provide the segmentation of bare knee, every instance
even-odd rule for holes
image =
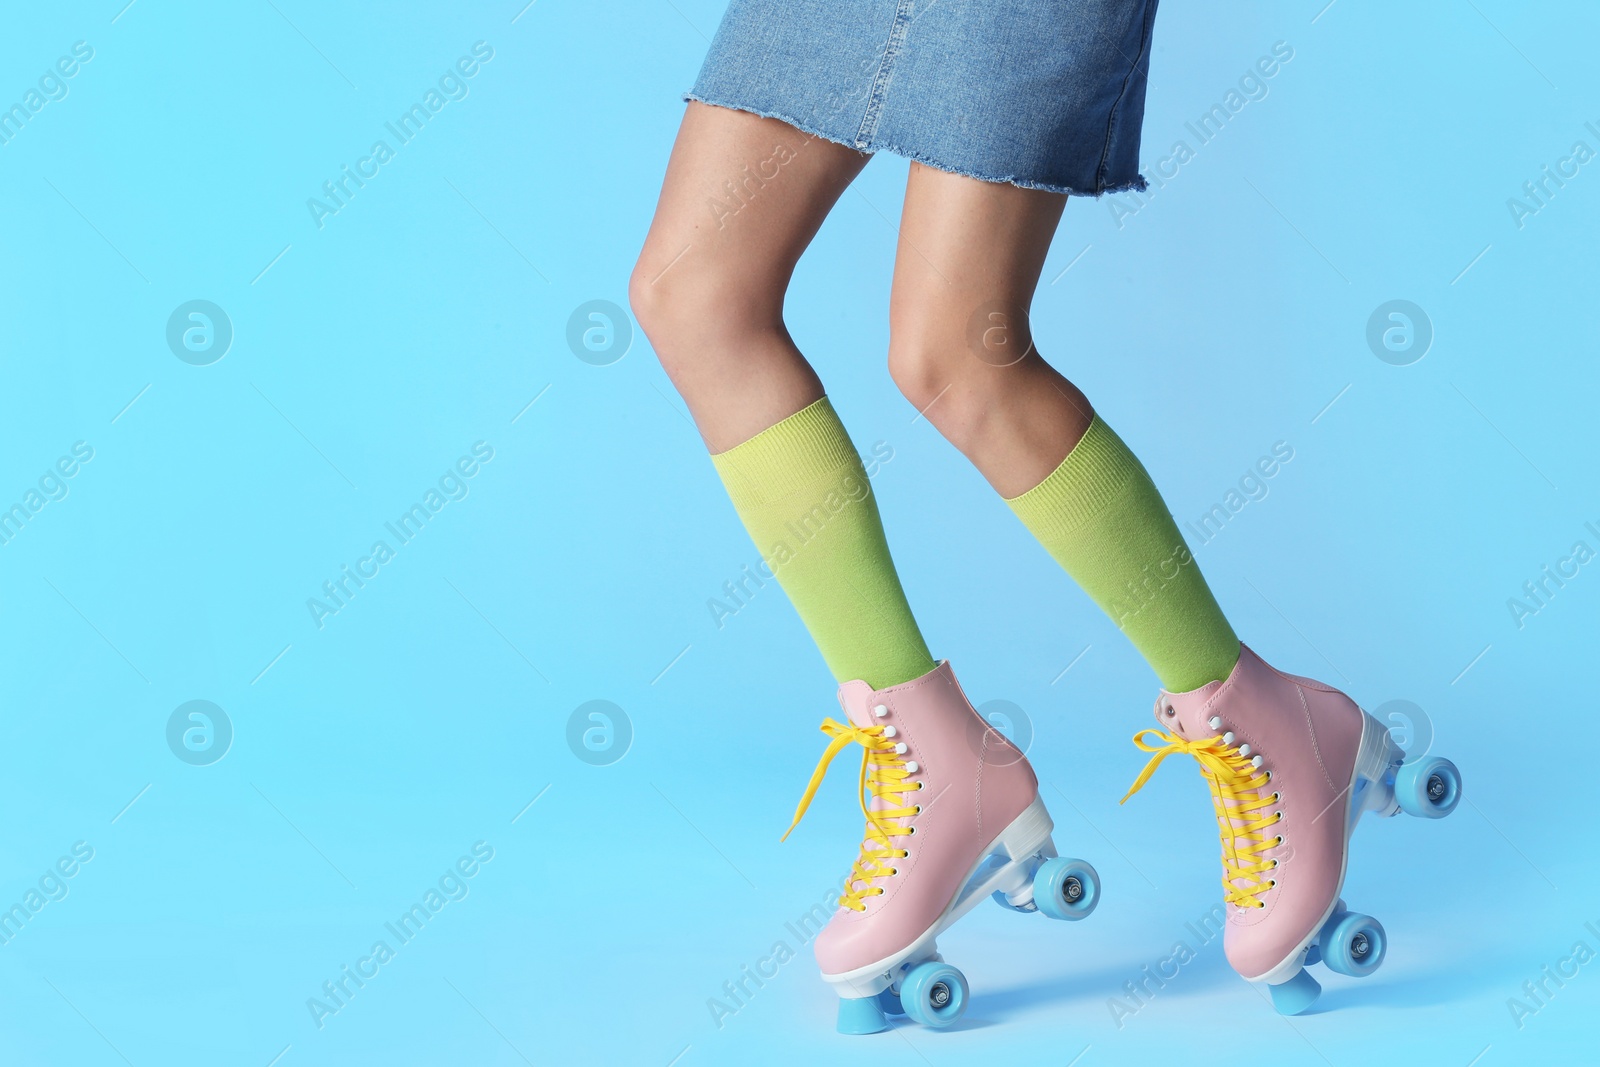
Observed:
[[[697,300],[696,287],[681,283],[679,278],[668,279],[671,266],[658,261],[648,246],[631,273],[628,291],[629,301],[634,317],[664,365],[669,364],[673,354],[684,348],[693,315],[689,312],[689,304]]]
[[[668,375],[677,382],[691,364],[705,364],[725,357],[732,359],[747,350],[752,337],[781,328],[782,292],[770,293],[747,276],[741,277],[733,266],[690,250],[676,257],[653,255],[648,247],[635,267],[629,282],[629,298],[633,313]]]
[[[970,382],[976,356],[967,350],[965,324],[952,309],[925,305],[917,308],[891,307],[888,367],[892,378],[906,399],[920,411],[928,411],[936,401],[942,405],[954,393],[966,394],[969,390],[954,388],[958,382]]]
[[[888,366],[891,377],[905,398],[920,411],[926,408],[948,388],[952,381],[948,355],[936,341],[925,336],[910,337],[904,334],[891,333],[888,358]]]
[[[1082,435],[1092,411],[1086,398],[1036,351],[1024,312],[984,307],[967,313],[958,300],[942,304],[929,302],[892,309],[889,360],[890,374],[908,401],[960,450],[974,458],[1015,451],[1060,453]]]
[[[712,319],[714,280],[690,266],[652,255],[648,246],[630,277],[629,300],[635,317],[668,375],[675,380],[702,348],[702,325]]]

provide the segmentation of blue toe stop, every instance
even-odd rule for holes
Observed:
[[[1309,1009],[1317,1000],[1321,991],[1320,983],[1303,969],[1285,983],[1269,986],[1274,1006],[1281,1015],[1297,1015]]]
[[[863,998],[840,998],[837,1027],[838,1033],[852,1035],[863,1035],[881,1032],[888,1029],[889,1025],[878,999],[874,996]]]

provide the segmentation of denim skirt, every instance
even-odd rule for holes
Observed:
[[[731,0],[695,84],[684,98],[775,118],[813,135],[869,153],[882,150],[977,179],[1084,196],[1145,187],[1137,167],[1151,37],[1158,0]]]

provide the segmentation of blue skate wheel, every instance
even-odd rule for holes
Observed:
[[[1034,901],[1039,911],[1052,918],[1066,920],[1077,920],[1087,917],[1096,908],[1100,892],[1100,882],[1096,870],[1085,861],[1066,857],[1054,857],[1045,861],[1036,872],[1034,880]]]
[[[1416,760],[1403,762],[1396,776],[1395,793],[1401,809],[1410,815],[1425,818],[1441,818],[1451,813],[1459,802],[1462,791],[1461,774],[1450,760],[1438,756],[1428,756]]]
[[[886,1016],[897,1016],[904,1015],[905,1011],[899,995],[893,988],[889,987],[880,992],[877,997],[879,1005]]]
[[[1319,939],[1323,962],[1334,972],[1353,977],[1364,977],[1376,971],[1383,961],[1386,951],[1387,941],[1384,928],[1375,918],[1357,913],[1335,914],[1324,927]]]
[[[1268,986],[1275,1009],[1282,1015],[1297,1015],[1309,1009],[1317,1000],[1321,991],[1320,984],[1302,968],[1285,983]]]
[[[861,998],[840,998],[836,1031],[842,1034],[853,1035],[863,1035],[881,1032],[890,1028],[877,996]]]
[[[928,961],[915,966],[901,982],[900,1000],[908,1017],[923,1025],[936,1028],[948,1027],[958,1020],[965,1009],[969,995],[969,989],[966,980],[960,971],[951,965],[934,961]]]

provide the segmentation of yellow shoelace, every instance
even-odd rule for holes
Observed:
[[[1261,793],[1270,776],[1253,763],[1255,758],[1218,736],[1192,741],[1149,728],[1134,735],[1135,746],[1153,755],[1126,795],[1123,803],[1142,788],[1167,756],[1183,752],[1196,758],[1212,794],[1221,836],[1225,902],[1242,907],[1265,908],[1260,896],[1276,882],[1259,876],[1277,866],[1277,860],[1263,857],[1262,852],[1283,842],[1281,837],[1262,832],[1282,819],[1280,811],[1263,811],[1278,801],[1278,793]],[[1144,739],[1151,734],[1164,744],[1153,744]]]
[[[784,839],[796,827],[809,806],[833,758],[851,743],[860,744],[864,750],[857,795],[868,824],[860,853],[838,904],[856,911],[865,911],[865,897],[884,894],[885,888],[871,885],[872,880],[898,873],[887,861],[908,856],[909,852],[892,846],[891,835],[904,835],[906,829],[896,821],[919,813],[921,806],[904,804],[905,794],[922,790],[922,782],[910,783],[904,781],[911,773],[883,726],[857,727],[826,718],[819,729],[832,739],[814,771]],[[867,795],[886,799],[896,806],[873,810],[868,807]]]

